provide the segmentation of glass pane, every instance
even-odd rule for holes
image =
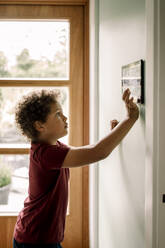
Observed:
[[[10,213],[11,212],[19,212],[23,207],[24,201],[28,194],[29,177],[28,176],[29,159],[29,155],[1,155],[0,158],[0,211],[1,213],[6,212]],[[69,200],[68,203],[67,216],[69,213]],[[5,175],[5,179],[2,180],[2,174]],[[11,182],[8,180],[11,175]],[[3,187],[2,183],[7,185]]]
[[[0,137],[0,148],[6,148],[15,147],[13,148],[19,147],[23,148],[30,147],[30,144],[17,128],[15,122],[15,107],[18,101],[25,95],[31,92],[31,91],[35,91],[43,89],[50,89],[55,90],[58,94],[58,99],[63,109],[64,114],[66,115],[68,119],[67,121],[69,126],[69,91],[68,87],[15,87],[1,87],[0,90],[0,124],[1,128]],[[59,140],[64,143],[68,144],[68,138],[69,132],[68,133],[68,134],[60,139]]]
[[[0,21],[0,34],[1,38],[0,43],[0,78],[46,78],[68,80],[69,78],[69,35],[70,29],[69,22],[65,20],[43,20],[41,21]]]

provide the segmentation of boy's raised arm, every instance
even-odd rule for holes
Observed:
[[[71,147],[71,148],[68,152],[64,160],[62,167],[65,168],[70,167],[68,168],[76,167],[80,167],[92,163],[96,162],[105,158],[103,152],[101,151],[97,151],[97,146],[95,145],[86,145],[88,146],[75,147]]]
[[[129,99],[130,94],[130,90],[126,90],[123,94],[123,99],[125,102],[127,111],[127,115],[125,119],[120,123],[106,136],[94,145],[89,145],[78,147],[73,147],[72,145],[66,156],[63,163],[62,167],[65,168],[69,167],[71,168],[75,167],[79,167],[93,163],[101,160],[107,157],[126,135],[139,117],[139,111],[137,105],[133,102],[133,98]]]

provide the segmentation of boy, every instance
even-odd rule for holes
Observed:
[[[80,167],[106,158],[120,142],[125,136],[139,117],[139,111],[137,105],[133,102],[133,98],[129,99],[130,95],[129,88],[123,94],[123,99],[126,106],[127,116],[119,125],[117,120],[111,121],[111,129],[113,129],[108,135],[95,144],[78,147],[69,146],[57,140],[66,135],[68,131],[67,117],[64,116],[62,109],[55,96],[55,92],[43,90],[24,97],[23,101],[18,104],[16,111],[16,122],[21,130],[23,135],[26,135],[31,142],[29,174],[29,183],[28,196],[24,202],[24,207],[19,213],[15,227],[13,237],[13,248],[30,248],[35,247],[42,248],[55,247],[60,248],[64,237],[65,221],[68,198],[68,190],[69,168]]]

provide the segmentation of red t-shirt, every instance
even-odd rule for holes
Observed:
[[[19,213],[16,224],[14,230],[13,236],[18,242],[23,243],[31,243],[35,244],[42,243],[48,244],[59,243],[63,241],[64,237],[65,221],[68,202],[68,192],[69,168],[61,168],[62,164],[67,153],[70,147],[63,143],[59,141],[57,141],[56,145],[51,145],[44,143],[31,143],[30,156],[29,179],[29,183],[28,196],[24,202],[24,207]]]

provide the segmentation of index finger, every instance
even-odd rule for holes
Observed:
[[[124,100],[129,91],[129,88],[127,88],[124,92],[122,98]]]

